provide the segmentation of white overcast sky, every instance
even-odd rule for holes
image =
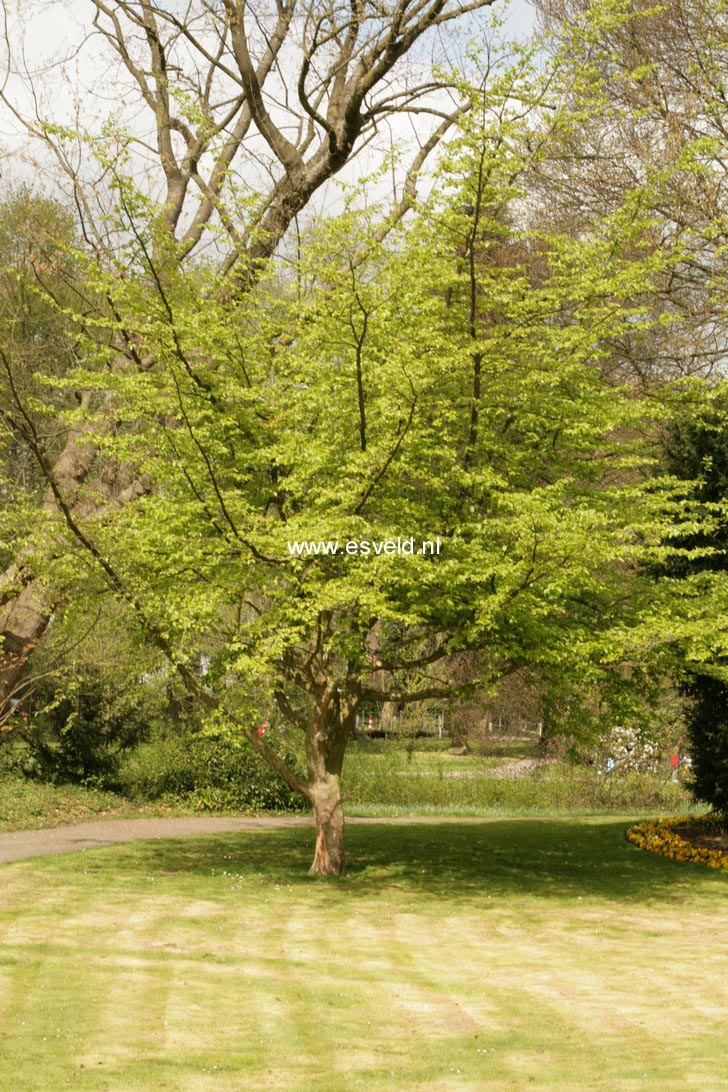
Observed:
[[[534,12],[529,0],[512,0],[508,10],[508,25],[511,30],[518,34],[528,34],[533,27],[534,23]]]
[[[21,63],[26,72],[11,74],[5,88],[26,116],[38,115],[54,122],[98,133],[105,119],[113,116],[137,132],[137,116],[128,110],[118,83],[109,77],[108,54],[103,58],[96,47],[97,38],[78,52],[76,47],[83,41],[92,17],[92,6],[85,0],[0,0],[0,12],[5,14],[5,32],[10,41],[16,64]],[[0,163],[6,185],[36,179],[46,189],[62,184],[57,163],[34,142],[28,142],[27,134],[7,110],[3,107],[0,111]],[[507,13],[504,36],[527,37],[534,25],[534,12],[529,0],[495,0],[492,11],[499,14]],[[335,194],[320,195],[315,205],[336,203]],[[374,160],[365,155],[357,169],[368,173]],[[0,54],[0,78],[5,78],[5,66],[4,48]],[[393,133],[394,139],[410,143],[405,131]],[[48,62],[53,58],[67,62],[49,69]],[[144,116],[143,125],[151,122]]]

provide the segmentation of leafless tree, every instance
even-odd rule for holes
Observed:
[[[638,329],[614,342],[611,365],[617,378],[652,384],[680,375],[710,376],[724,370],[728,332],[722,319],[726,287],[725,253],[728,194],[726,104],[728,93],[728,9],[712,0],[669,0],[657,6],[648,0],[636,0],[625,13],[593,24],[588,35],[581,29],[594,6],[590,0],[535,0],[543,30],[551,35],[552,48],[569,46],[581,89],[590,86],[594,109],[575,116],[575,124],[550,157],[540,160],[531,178],[532,194],[539,219],[546,217],[571,234],[587,231],[606,211],[617,208],[625,195],[638,189],[652,200],[640,210],[653,218],[653,237],[667,248],[681,247],[684,260],[672,264],[659,289],[641,302],[656,322],[646,335]]]

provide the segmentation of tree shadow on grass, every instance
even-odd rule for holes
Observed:
[[[610,901],[643,901],[668,897],[684,898],[687,890],[707,882],[720,883],[728,878],[695,866],[687,868],[637,849],[625,840],[629,822],[622,819],[595,822],[545,819],[500,822],[464,828],[440,827],[433,839],[426,827],[403,828],[398,841],[398,856],[393,858],[392,847],[367,846],[365,855],[356,854],[350,865],[354,874],[360,868],[363,876],[389,863],[390,883],[399,872],[403,881],[417,889],[457,898],[460,893],[469,898],[478,892],[495,897],[514,895],[576,899],[592,897]],[[355,854],[355,839],[350,839],[350,856]]]
[[[674,863],[642,852],[624,840],[629,822],[623,819],[593,820],[534,819],[488,822],[350,826],[347,830],[348,861],[345,876],[331,881],[309,878],[307,872],[313,850],[312,828],[275,830],[138,844],[85,856],[86,871],[112,869],[166,876],[190,874],[197,878],[229,876],[254,885],[323,885],[352,897],[384,894],[389,890],[430,898],[446,897],[450,902],[481,896],[499,897],[518,895],[561,899],[594,897],[609,901],[638,901],[683,899],[693,891],[725,893],[728,876],[700,866]]]

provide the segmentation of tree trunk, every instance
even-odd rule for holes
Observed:
[[[341,788],[341,776],[346,745],[357,706],[345,702],[336,686],[330,682],[319,691],[315,705],[315,712],[307,734],[308,797],[311,803],[316,824],[316,847],[310,874],[320,876],[338,876],[344,870],[344,815]]]
[[[18,590],[0,610],[0,725],[7,719],[11,711],[10,700],[18,689],[28,661],[47,627],[51,607],[47,593],[37,580],[33,580]],[[6,576],[9,584],[15,582],[19,575],[17,567],[11,567]]]
[[[391,732],[393,728],[395,719],[397,715],[398,707],[396,703],[389,701],[385,701],[382,705],[379,721],[379,726],[382,733],[387,734]],[[383,689],[387,688],[389,681],[384,672],[377,672],[377,676],[385,676],[383,684]]]
[[[339,774],[328,775],[312,787],[312,804],[316,827],[316,843],[314,859],[310,869],[310,874],[320,876],[336,876],[342,873],[344,866],[344,814],[341,793],[341,783]]]
[[[27,664],[46,629],[55,604],[55,595],[32,570],[32,557],[22,553],[0,578],[0,724],[9,717],[11,699],[21,684]],[[98,451],[86,438],[88,430],[82,421],[70,429],[64,446],[50,471],[67,504],[77,515],[88,516],[123,506],[147,492],[150,484],[145,475],[137,476],[131,468],[112,459],[99,467],[97,463]],[[54,512],[58,506],[54,493],[49,489],[43,501],[43,508]],[[91,393],[85,392],[81,399],[81,407],[85,409],[91,405]],[[90,478],[91,470],[96,470],[94,478]]]

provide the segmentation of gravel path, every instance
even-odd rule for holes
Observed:
[[[127,819],[95,821],[44,829],[0,833],[0,864],[40,857],[62,854],[143,840],[192,837],[211,834],[305,826],[313,826],[313,818],[306,816],[269,816],[260,818],[246,817],[198,817]],[[405,817],[378,818],[353,817],[346,820],[347,824],[386,824],[401,825],[429,823],[494,822],[498,817],[478,818],[429,816],[425,817]]]
[[[44,829],[0,833],[0,864],[37,857],[62,854],[76,851],[141,840],[190,837],[209,834],[232,833],[239,831],[308,825],[313,821],[305,816],[293,817],[243,818],[211,817],[127,819],[95,821]]]

